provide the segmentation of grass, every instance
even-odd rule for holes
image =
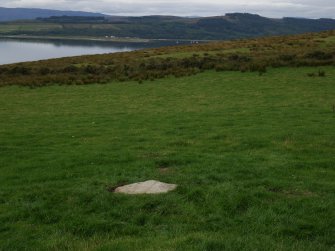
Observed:
[[[205,51],[193,52],[189,51],[183,52],[175,52],[158,55],[155,54],[151,57],[162,58],[170,58],[168,57],[175,58],[183,58],[192,57],[193,55],[197,55],[203,57],[207,55],[225,54],[234,53],[238,53],[239,55],[243,55],[243,53],[249,53],[251,49],[247,48],[235,48],[233,49],[220,50],[212,51]]]
[[[9,32],[15,32],[13,31],[20,32],[20,31],[23,32],[42,31],[46,31],[54,29],[61,29],[62,27],[61,25],[55,24],[32,24],[28,23],[26,24],[0,24],[0,34],[5,34]]]
[[[319,33],[304,34],[293,36],[272,37],[222,42],[215,42],[203,44],[172,46],[121,53],[94,55],[62,58],[0,66],[0,86],[16,85],[38,87],[57,84],[70,85],[77,85],[97,83],[106,83],[131,80],[140,82],[173,76],[179,77],[193,75],[207,70],[226,71],[247,71],[263,73],[268,68],[274,67],[321,66],[334,65],[335,59],[335,43],[326,43],[319,40],[334,36],[334,30]]]
[[[56,86],[34,89],[19,87],[3,87],[0,94],[0,223],[0,250],[235,250],[334,250],[335,190],[335,133],[334,129],[335,117],[332,106],[335,102],[335,67],[322,67],[327,77],[307,77],[308,73],[317,71],[317,68],[291,68],[273,69],[261,77],[256,73],[223,72],[219,73],[210,71],[194,76],[176,79],[168,78],[140,84],[133,82],[80,86]],[[180,185],[177,190],[168,194],[155,196],[124,196],[108,192],[108,188],[121,183],[143,181],[155,179]],[[161,173],[161,167],[170,169]]]
[[[330,36],[328,37],[315,39],[315,41],[319,43],[319,48],[323,49],[325,48],[334,47],[335,43],[335,36]]]

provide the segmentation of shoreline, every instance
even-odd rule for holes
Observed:
[[[80,41],[84,41],[105,42],[112,42],[114,43],[118,42],[123,43],[149,43],[153,41],[148,39],[132,38],[113,38],[93,37],[76,37],[56,36],[41,36],[21,35],[0,35],[0,39],[25,39],[30,40],[28,39],[48,40],[59,40]]]
[[[211,42],[214,42],[218,40],[207,40],[185,39],[149,39],[125,37],[114,37],[110,38],[100,37],[80,37],[74,36],[70,37],[64,36],[43,36],[21,35],[0,35],[0,39],[27,39],[27,40],[31,39],[48,40],[58,40],[81,41],[87,41],[100,42],[123,43],[143,43],[166,42],[176,42],[176,44],[180,43],[183,44],[188,42],[191,44]]]

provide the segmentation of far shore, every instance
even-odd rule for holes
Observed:
[[[148,39],[129,37],[92,37],[70,36],[43,36],[21,35],[0,35],[0,39],[30,39],[53,40],[62,40],[85,41],[109,42],[118,43],[140,43],[163,42],[171,42],[175,41],[177,45],[179,43],[180,43],[184,44],[188,42],[192,44],[208,42],[212,42],[216,40],[201,40],[179,39]]]

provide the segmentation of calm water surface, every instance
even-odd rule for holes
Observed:
[[[130,51],[144,48],[157,47],[169,44],[155,43],[122,43],[110,42],[88,41],[51,40],[29,40],[7,39],[0,39],[0,65],[21,62],[32,61],[55,58],[73,56],[110,53]]]

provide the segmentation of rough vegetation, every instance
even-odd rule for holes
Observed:
[[[65,58],[34,62],[0,66],[1,86],[10,85],[24,85],[33,87],[60,84],[78,85],[96,83],[107,83],[115,81],[122,81],[135,80],[139,82],[172,76],[178,77],[196,74],[207,70],[226,71],[257,72],[261,75],[265,73],[269,67],[274,68],[288,66],[298,67],[305,66],[319,66],[334,65],[335,61],[335,31],[292,36],[275,37],[212,43],[187,46],[176,46],[122,53]]]

